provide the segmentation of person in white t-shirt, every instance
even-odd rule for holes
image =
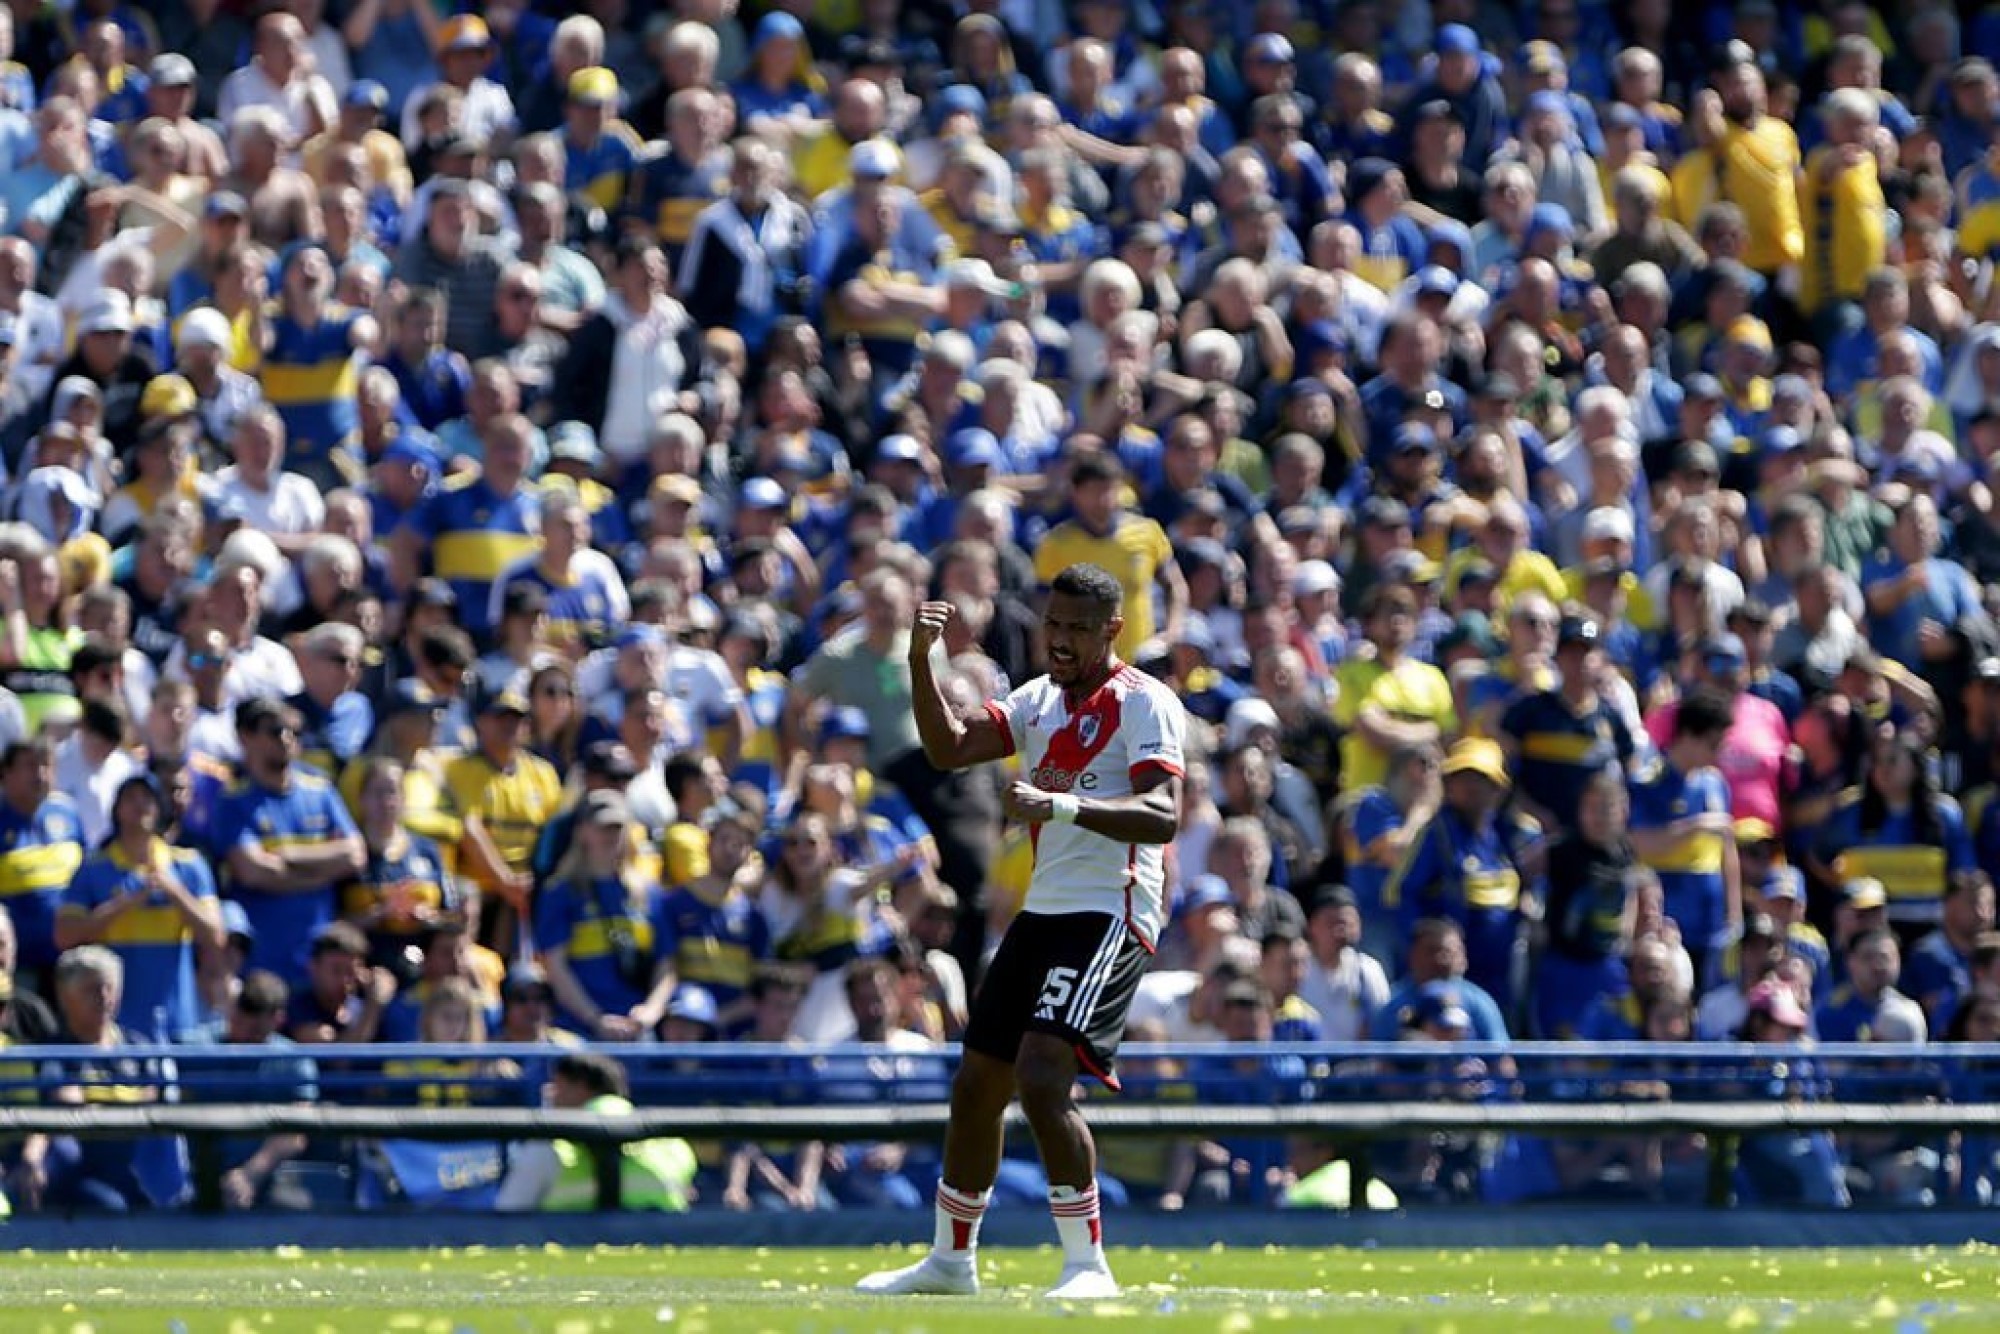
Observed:
[[[300,554],[318,533],[326,513],[322,494],[306,477],[280,469],[286,441],[284,422],[276,409],[262,402],[246,410],[237,420],[231,444],[236,462],[215,474],[209,497],[217,511],[241,520],[246,526],[269,536],[283,554]]]
[[[975,1241],[999,1166],[1004,1112],[1017,1093],[1040,1149],[1065,1262],[1051,1298],[1097,1300],[1120,1293],[1103,1254],[1094,1141],[1073,1100],[1074,1085],[1086,1074],[1118,1087],[1112,1064],[1134,998],[1165,921],[1165,847],[1177,837],[1187,721],[1180,699],[1163,684],[1120,662],[1111,648],[1124,627],[1121,586],[1111,572],[1079,563],[1061,570],[1051,582],[1044,617],[1048,673],[962,717],[954,715],[934,655],[957,609],[949,602],[927,602],[917,612],[909,650],[915,720],[927,760],[942,770],[962,769],[1019,754],[1022,768],[1003,799],[1008,817],[1029,827],[1037,855],[1022,910],[1007,930],[973,1004],[952,1095],[932,1250],[918,1264],[867,1276],[858,1287],[869,1294],[976,1294]]]

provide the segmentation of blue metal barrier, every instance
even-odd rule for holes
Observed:
[[[1186,1103],[1190,1084],[1233,1091],[1229,1101],[1292,1104],[1390,1101],[1430,1095],[1495,1101],[1569,1103],[1664,1095],[1689,1102],[1835,1097],[1848,1103],[2000,1102],[2000,1045],[1827,1045],[1518,1043],[1410,1044],[1293,1044],[1131,1045],[1120,1054],[1123,1102]],[[536,1105],[549,1067],[565,1050],[548,1045],[133,1046],[108,1053],[95,1048],[14,1048],[0,1060],[0,1103],[40,1102],[88,1067],[98,1082],[167,1088],[180,1101],[202,1103],[294,1102],[302,1062],[308,1063],[318,1102],[339,1105]],[[855,1045],[807,1049],[748,1044],[597,1044],[591,1047],[622,1062],[638,1106],[766,1106],[946,1100],[957,1049],[918,1053]]]

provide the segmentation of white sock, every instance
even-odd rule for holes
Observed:
[[[940,1258],[956,1262],[970,1262],[976,1248],[978,1231],[991,1194],[990,1190],[973,1193],[960,1192],[941,1180],[936,1191],[933,1253]]]
[[[1085,1266],[1105,1267],[1101,1239],[1101,1223],[1098,1188],[1094,1183],[1081,1192],[1070,1186],[1051,1186],[1049,1193],[1050,1206],[1063,1248],[1066,1268]]]

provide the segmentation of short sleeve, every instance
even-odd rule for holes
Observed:
[[[104,878],[97,873],[95,858],[83,863],[63,893],[60,911],[88,914],[105,901]]]
[[[1127,701],[1128,712],[1121,726],[1125,729],[1129,772],[1135,776],[1142,768],[1159,768],[1178,778],[1185,775],[1186,713],[1179,700],[1163,691],[1147,688],[1134,691]]]
[[[985,712],[1002,728],[1006,744],[1006,754],[1011,756],[1021,751],[1025,743],[1030,719],[1035,710],[1036,700],[1033,683],[1024,683],[1000,700],[985,702]]]

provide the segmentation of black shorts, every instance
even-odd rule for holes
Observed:
[[[978,990],[963,1038],[964,1047],[1012,1065],[1027,1032],[1049,1033],[1073,1044],[1082,1068],[1116,1090],[1113,1064],[1130,1008],[1151,954],[1123,918],[1103,913],[1041,914],[1022,912],[1009,927]]]

